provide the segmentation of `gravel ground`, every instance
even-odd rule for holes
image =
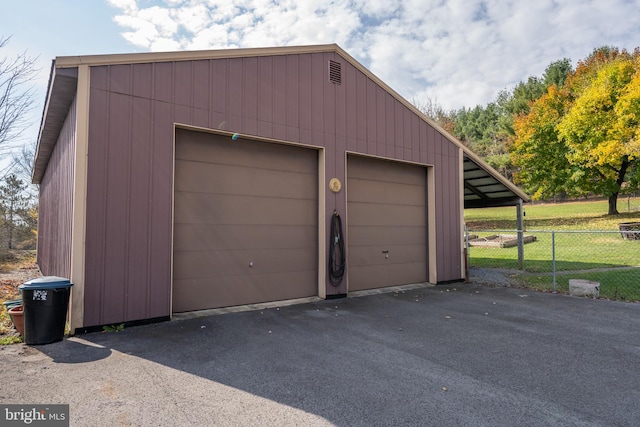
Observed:
[[[516,271],[508,269],[485,268],[475,267],[470,267],[470,283],[493,286],[515,287],[519,286],[517,280],[515,279],[519,273]]]
[[[11,299],[16,298],[19,292],[18,287],[22,284],[31,279],[42,276],[41,275],[36,265],[0,273],[0,299]]]

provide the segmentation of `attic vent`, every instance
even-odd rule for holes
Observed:
[[[336,84],[341,84],[341,63],[335,61],[329,60],[329,81]]]

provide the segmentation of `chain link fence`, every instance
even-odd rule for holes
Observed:
[[[486,278],[493,272],[500,279],[500,283],[505,285],[504,278],[508,278],[508,284],[545,291],[569,293],[570,284],[578,284],[574,280],[579,280],[599,283],[599,297],[608,299],[627,301],[640,301],[640,223],[631,223],[626,229],[621,226],[621,231],[574,231],[528,230],[522,232],[523,245],[519,248],[517,230],[466,230],[465,239],[470,280],[481,279],[487,283],[492,281]]]

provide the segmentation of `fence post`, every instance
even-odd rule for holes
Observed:
[[[520,270],[524,270],[524,244],[523,231],[524,227],[523,214],[523,202],[520,198],[516,207],[517,225],[516,223],[517,229],[518,257],[518,267]]]
[[[553,293],[557,293],[557,287],[556,289],[557,284],[556,277],[556,269],[555,248],[555,231],[552,230],[551,234],[552,238],[552,264],[553,286]]]
[[[469,241],[469,229],[467,224],[465,224],[465,264],[466,262],[465,269],[465,283],[469,283],[470,277],[469,278],[470,257],[469,246],[470,248]]]

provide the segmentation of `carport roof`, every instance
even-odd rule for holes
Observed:
[[[528,196],[512,183],[476,156],[466,150],[463,161],[464,177],[464,208],[471,208],[495,207],[504,206],[512,206],[517,205],[519,200],[526,202],[530,200]]]
[[[77,84],[77,70],[80,65],[96,66],[105,65],[181,61],[188,60],[245,57],[326,52],[335,52],[363,73],[438,131],[454,144],[463,150],[464,166],[464,208],[471,208],[516,205],[519,200],[528,201],[529,197],[517,187],[472,152],[454,137],[425,115],[336,44],[310,46],[211,50],[202,51],[158,52],[124,54],[57,57],[52,64],[47,96],[42,119],[33,169],[32,180],[34,184],[40,184],[59,134],[76,92]]]

